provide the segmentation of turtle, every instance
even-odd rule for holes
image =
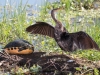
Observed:
[[[30,54],[34,52],[34,46],[27,41],[22,39],[18,39],[10,42],[6,45],[5,46],[4,48],[3,48],[6,53],[11,54]]]

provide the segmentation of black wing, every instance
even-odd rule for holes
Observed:
[[[78,33],[78,38],[77,39],[79,43],[80,47],[82,47],[82,49],[91,49],[95,48],[95,49],[99,50],[99,47],[95,41],[86,33],[82,31],[76,33]]]
[[[49,24],[45,22],[36,22],[36,23],[26,28],[27,33],[28,32],[31,32],[31,34],[39,34],[46,35],[50,37],[54,38],[54,32],[55,28]]]

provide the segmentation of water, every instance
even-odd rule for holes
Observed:
[[[46,4],[46,2],[50,2],[51,3],[59,1],[58,2],[61,0],[0,0],[0,19],[2,19],[2,16],[4,12],[5,11],[3,10],[5,6],[6,8],[7,13],[10,12],[14,13],[13,12],[13,11],[16,7],[17,9],[17,5],[18,7],[22,1],[22,6],[25,6],[27,3],[27,6],[29,6],[26,11],[28,14],[28,16],[33,16],[32,11],[35,10],[36,12],[40,10],[40,7]]]
[[[27,5],[31,5],[35,8],[37,8],[37,7],[45,5],[46,2],[48,2],[52,3],[58,1],[59,2],[61,0],[4,0],[0,0],[0,6],[11,5],[11,6],[15,6],[19,4],[20,4],[21,1],[22,1],[22,5],[25,5],[27,2]]]
[[[12,5],[13,4],[20,3],[22,1],[23,4],[27,3],[26,2],[30,5],[34,5],[35,7],[36,3],[38,5],[43,5],[47,2],[48,2],[52,3],[56,1],[61,1],[59,0],[0,0],[0,5],[4,6],[5,5],[8,3],[10,3]]]

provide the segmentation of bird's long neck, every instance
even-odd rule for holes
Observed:
[[[55,22],[56,23],[56,27],[60,29],[62,32],[64,29],[64,28],[61,22],[56,19],[55,16],[54,12],[62,8],[56,8],[58,9],[53,9],[51,12],[51,16]]]

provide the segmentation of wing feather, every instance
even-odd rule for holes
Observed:
[[[43,31],[44,33],[44,27],[42,27],[41,30],[40,34],[43,34],[44,35]]]
[[[37,33],[43,34],[41,32],[43,28],[41,28],[43,27],[39,28],[38,32]]]
[[[92,48],[99,49],[99,47],[95,41],[86,33],[82,31],[76,33],[78,33],[78,40],[83,47],[88,48]]]
[[[37,35],[38,32],[39,33],[40,33],[41,27],[37,27],[36,31],[35,29]],[[33,32],[31,33],[34,33],[34,29]]]
[[[55,28],[49,24],[45,22],[36,22],[36,23],[26,28],[26,31],[31,33],[32,34],[37,34],[46,35],[50,37],[54,38],[54,32]]]

